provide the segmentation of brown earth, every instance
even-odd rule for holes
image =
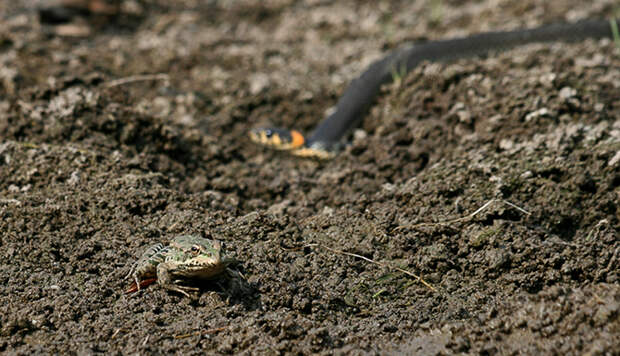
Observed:
[[[0,283],[0,351],[11,354],[50,353],[113,353],[384,354],[537,354],[620,355],[620,242],[620,53],[609,39],[572,44],[533,45],[484,58],[464,59],[452,64],[425,64],[385,89],[346,151],[327,163],[298,159],[252,145],[245,136],[249,128],[270,124],[310,131],[334,104],[346,85],[373,61],[404,42],[460,36],[492,29],[510,29],[557,21],[610,16],[618,7],[614,0],[510,1],[322,1],[318,0],[174,1],[126,1],[121,16],[88,18],[61,28],[40,24],[32,1],[22,0],[0,3]],[[153,286],[133,295],[125,295],[128,269],[146,247],[186,232],[221,239],[247,281],[207,283],[194,299]],[[114,85],[113,80],[149,73],[168,76]],[[431,288],[387,265],[421,275]],[[346,251],[382,263],[384,267],[335,251]]]

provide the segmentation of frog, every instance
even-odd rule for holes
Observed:
[[[149,247],[132,267],[126,278],[133,277],[136,285],[128,290],[128,294],[138,290],[143,286],[154,283],[155,278],[160,286],[166,289],[178,292],[188,297],[190,292],[198,291],[199,288],[184,285],[179,283],[197,280],[207,280],[216,278],[227,270],[228,265],[234,261],[224,255],[221,241],[208,239],[197,235],[181,235],[176,237],[167,245],[159,243]]]

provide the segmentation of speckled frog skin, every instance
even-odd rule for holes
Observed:
[[[167,289],[181,293],[189,297],[188,291],[198,291],[198,288],[182,285],[178,283],[194,280],[212,279],[225,271],[227,266],[232,261],[222,257],[223,252],[221,242],[207,239],[194,235],[182,235],[173,239],[169,245],[165,246],[160,243],[150,247],[133,266],[128,276],[132,276],[136,283],[136,288],[140,290],[140,281],[156,277],[158,284]]]

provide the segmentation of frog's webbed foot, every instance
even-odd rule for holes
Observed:
[[[187,297],[191,297],[189,293],[187,292],[195,292],[199,290],[199,288],[186,286],[179,285],[171,283],[172,284],[166,284],[161,286],[169,290],[178,292],[186,296]]]
[[[226,278],[227,282],[227,287],[225,288],[218,281],[218,286],[223,289],[227,290],[227,294],[238,295],[242,295],[251,294],[253,290],[251,286],[248,282],[244,274],[239,270],[227,267],[225,271]]]
[[[135,262],[132,266],[127,274],[123,279],[124,280],[128,280],[126,279],[132,278],[135,283],[135,286],[133,283],[127,291],[127,293],[133,293],[141,290],[141,283],[139,278],[138,267],[138,262]]]
[[[125,277],[124,276],[123,280],[126,280],[132,276],[134,276],[135,271],[137,266],[137,262],[133,263],[129,271]]]
[[[238,264],[241,262],[237,259],[232,257],[223,257],[220,263],[228,267],[229,266]]]
[[[225,270],[228,277],[231,278],[239,278],[245,281],[246,279],[244,275],[239,271],[235,269],[228,267]]]
[[[158,284],[164,288],[169,290],[178,292],[190,298],[189,292],[194,292],[199,290],[199,288],[182,285],[178,284],[183,280],[172,280],[173,277],[169,271],[170,267],[168,263],[160,263],[157,267],[157,280]]]

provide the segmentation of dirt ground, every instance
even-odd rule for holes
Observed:
[[[0,352],[11,354],[51,353],[166,354],[519,354],[620,355],[620,207],[620,51],[608,40],[531,46],[448,64],[425,64],[386,88],[352,139],[352,145],[330,162],[304,160],[255,146],[246,138],[249,128],[268,125],[294,127],[308,133],[329,112],[347,84],[374,60],[404,43],[592,17],[608,17],[619,9],[615,0],[359,1],[283,0],[127,1],[119,17],[94,16],[83,21],[90,34],[70,32],[38,21],[36,7],[44,1],[17,0],[0,3],[0,284]],[[202,283],[200,292],[190,299],[155,285],[126,296],[128,269],[149,245],[190,233],[221,240],[245,279]],[[140,74],[164,74],[148,80],[114,82]],[[421,276],[425,283],[394,268]],[[342,251],[372,259],[376,264]]]

